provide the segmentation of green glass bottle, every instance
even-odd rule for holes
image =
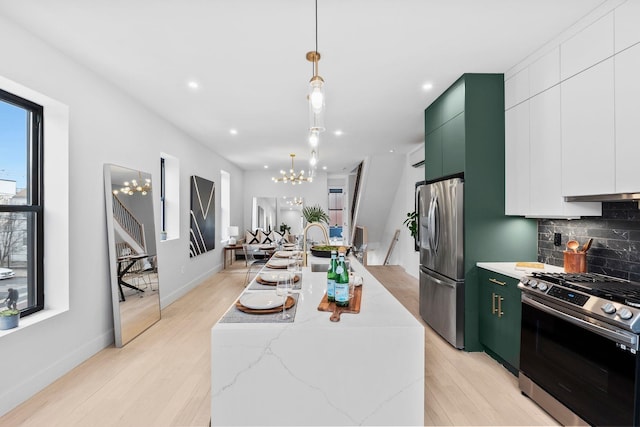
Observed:
[[[344,258],[345,256],[344,252],[339,252],[337,266],[336,271],[337,277],[335,287],[335,301],[337,306],[342,307],[347,307],[349,304],[349,274],[345,264]]]
[[[333,250],[331,253],[331,259],[327,273],[327,297],[329,302],[335,302],[335,287],[337,276],[336,272],[337,266],[337,251]]]

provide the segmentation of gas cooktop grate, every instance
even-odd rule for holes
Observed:
[[[626,284],[630,281],[613,277],[595,273],[563,273],[533,272],[533,276],[540,279],[547,280],[554,283],[568,282],[579,283],[615,283]]]

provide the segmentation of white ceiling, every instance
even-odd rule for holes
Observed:
[[[296,153],[296,167],[305,167],[311,153],[306,142],[308,120],[306,95],[313,68],[304,55],[315,48],[314,0],[22,0],[18,1],[0,0],[0,13],[119,86],[161,116],[247,171],[262,169],[265,164],[275,172],[290,165],[289,153]],[[320,162],[330,174],[348,172],[367,155],[408,152],[424,140],[423,109],[464,72],[503,73],[606,0],[318,0],[318,49],[322,55],[318,72],[326,81],[326,131],[321,135]],[[191,79],[201,84],[197,91],[186,87]],[[426,93],[421,86],[429,81],[434,88]],[[336,130],[343,130],[343,136],[333,135]]]

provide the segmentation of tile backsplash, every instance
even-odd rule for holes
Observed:
[[[568,240],[577,240],[582,246],[590,237],[594,239],[591,249],[587,252],[587,267],[589,272],[599,273],[640,282],[640,213],[637,202],[604,202],[602,217],[589,217],[577,220],[558,220],[542,219],[538,220],[538,261],[562,267],[564,261],[563,254]],[[554,246],[554,233],[562,233],[561,246]]]

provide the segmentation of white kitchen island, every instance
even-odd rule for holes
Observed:
[[[363,291],[360,314],[342,314],[340,322],[329,322],[330,313],[316,310],[326,290],[326,273],[311,272],[309,267],[304,267],[295,318],[292,323],[218,323],[212,328],[211,415],[212,425],[424,425],[424,327],[358,262],[352,259],[351,263],[356,275],[363,276]],[[309,263],[328,262],[324,259],[310,258]],[[233,304],[227,313],[237,310]]]

